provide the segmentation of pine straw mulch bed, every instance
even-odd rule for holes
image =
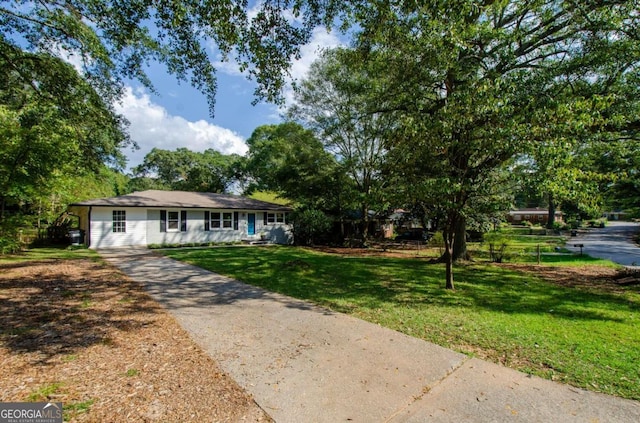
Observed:
[[[271,420],[235,382],[222,372],[216,362],[204,353],[170,315],[147,295],[140,286],[128,279],[108,264],[88,260],[59,260],[0,265],[0,402],[39,401],[63,402],[65,421],[99,422],[166,421],[264,422]]]

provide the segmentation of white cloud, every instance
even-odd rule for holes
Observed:
[[[132,167],[141,163],[146,155],[154,148],[173,150],[181,147],[185,147],[193,151],[203,151],[207,149],[214,149],[224,154],[230,154],[234,153],[244,155],[248,149],[242,137],[231,130],[214,125],[204,120],[192,122],[180,116],[170,115],[165,108],[152,102],[148,94],[140,90],[135,91],[130,87],[126,87],[124,95],[120,103],[115,105],[116,110],[130,121],[129,132],[132,139],[139,145],[140,149],[133,152],[126,151],[129,161],[128,165]]]
[[[291,66],[289,70],[290,76],[283,90],[283,95],[285,99],[285,107],[293,103],[293,83],[302,79],[305,77],[311,65],[320,55],[324,50],[334,48],[346,44],[333,32],[328,32],[326,28],[322,27],[318,27],[314,29],[310,42],[300,47],[300,59],[291,58]],[[233,52],[226,61],[222,61],[222,57],[220,53],[216,51],[215,46],[210,46],[217,59],[213,64],[219,72],[232,76],[241,77],[246,77],[246,73],[242,73],[234,58]]]
[[[64,48],[58,44],[52,44],[48,47],[51,54],[58,57],[63,60],[72,65],[79,74],[84,74],[85,61],[91,61],[85,57],[83,60],[82,54],[76,50],[71,50]]]
[[[327,32],[326,28],[318,27],[314,29],[311,40],[308,44],[301,47],[301,56],[299,60],[294,60],[291,69],[291,77],[294,79],[299,79],[305,77],[311,65],[320,55],[322,51],[340,46],[344,44],[333,32]]]
[[[300,59],[296,60],[292,57],[292,65],[290,70],[291,82],[285,87],[284,94],[287,106],[293,104],[293,92],[292,83],[305,78],[311,65],[321,54],[325,50],[338,47],[345,44],[332,32],[328,32],[325,28],[318,27],[314,29],[311,40],[309,43],[301,47],[300,55]]]

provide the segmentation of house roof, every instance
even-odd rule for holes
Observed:
[[[70,206],[94,206],[117,207],[196,208],[219,209],[258,210],[279,211],[291,211],[290,207],[240,196],[224,194],[197,192],[153,190],[148,190],[115,197],[94,199],[71,204]]]

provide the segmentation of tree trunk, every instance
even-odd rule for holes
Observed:
[[[443,259],[444,258],[446,269],[446,275],[445,288],[453,290],[454,289],[453,265],[454,261],[453,256],[455,245],[457,241],[456,237],[457,235],[456,231],[457,223],[462,217],[455,211],[450,211],[447,217],[445,226],[443,229],[443,237],[445,250]]]
[[[443,255],[440,259],[441,262],[448,262],[450,257],[452,262],[460,260],[469,260],[470,258],[467,250],[466,235],[466,219],[462,216],[457,216],[450,219],[451,225],[451,229],[446,229],[442,232],[445,239],[445,250]],[[451,241],[451,248],[446,248],[447,238],[446,231],[453,231],[453,238]]]
[[[443,234],[444,241],[445,245],[445,254],[446,278],[445,289],[454,289],[453,270],[453,248],[455,244],[455,231],[448,229],[446,234]]]
[[[455,238],[455,243],[453,247],[453,253],[452,260],[454,261],[461,260],[469,260],[470,258],[467,250],[466,235],[466,218],[460,215],[456,220],[454,224]]]
[[[553,196],[553,194],[549,193],[548,194],[548,215],[546,228],[549,229],[554,229],[555,217],[556,205]]]
[[[361,227],[362,241],[363,245],[366,243],[368,235],[369,221],[368,208],[368,204],[362,204],[362,229]]]

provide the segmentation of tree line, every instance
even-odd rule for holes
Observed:
[[[296,100],[282,125],[258,127],[248,141],[249,153],[244,157],[228,157],[211,150],[203,152],[153,150],[137,168],[126,189],[150,187],[212,191],[239,190],[272,190],[295,203],[302,210],[321,211],[340,220],[357,217],[361,222],[361,236],[367,237],[369,211],[406,207],[437,221],[444,236],[448,287],[453,288],[452,262],[466,254],[464,234],[469,227],[483,224],[513,204],[539,198],[552,211],[562,205],[587,215],[597,213],[602,204],[638,213],[638,149],[640,105],[640,19],[635,1],[597,0],[495,0],[404,2],[264,1],[253,11],[240,1],[167,3],[137,0],[120,9],[97,1],[20,2],[0,8],[2,79],[0,111],[2,122],[2,204],[19,203],[72,170],[83,169],[93,178],[122,162],[121,150],[129,144],[125,121],[114,113],[108,100],[117,98],[124,77],[134,77],[150,85],[143,71],[144,60],[157,59],[179,78],[188,79],[214,102],[215,70],[204,43],[211,40],[225,59],[234,59],[258,82],[257,97],[278,101],[284,72],[316,26],[339,27],[351,36],[350,46],[325,52],[297,88]],[[78,53],[84,62],[80,73],[54,54],[59,50]]]

